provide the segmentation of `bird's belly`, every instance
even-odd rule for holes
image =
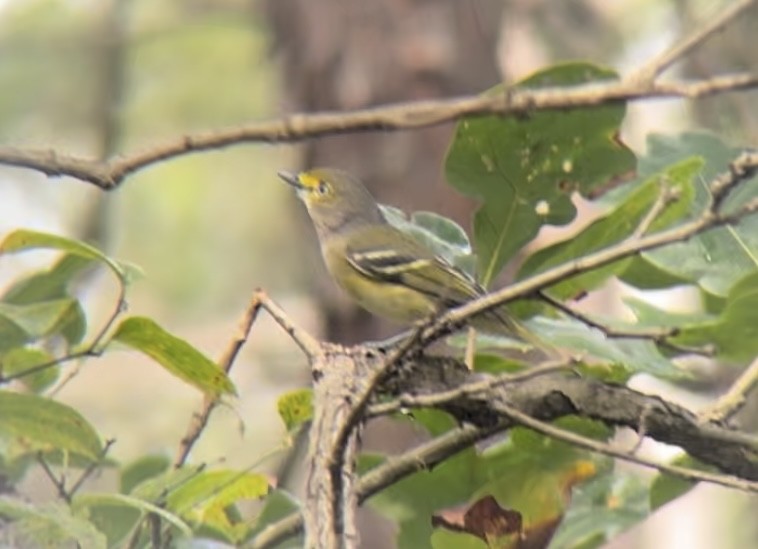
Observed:
[[[362,307],[374,314],[399,323],[408,324],[428,318],[436,312],[433,302],[422,294],[399,285],[359,279],[354,279],[343,285],[343,289],[349,293]]]

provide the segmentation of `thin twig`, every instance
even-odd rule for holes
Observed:
[[[451,325],[459,325],[474,316],[493,309],[516,299],[533,294],[563,280],[604,266],[608,264],[637,254],[643,251],[652,250],[670,244],[686,240],[696,235],[716,227],[737,222],[745,216],[758,212],[758,199],[753,199],[729,214],[715,213],[707,210],[697,219],[670,229],[637,239],[624,241],[570,262],[565,263],[449,310],[434,322],[425,328],[420,338],[420,344],[425,345],[437,339],[448,330]]]
[[[740,183],[754,176],[758,170],[758,151],[745,151],[730,163],[727,171],[717,176],[708,186],[712,197],[711,208],[712,212],[717,212],[732,190]]]
[[[708,482],[745,491],[758,493],[758,482],[744,480],[728,475],[700,471],[695,469],[666,464],[643,458],[626,451],[617,450],[607,443],[603,443],[560,428],[534,418],[507,404],[501,402],[498,407],[514,421],[535,431],[558,440],[599,453],[655,469],[687,480]]]
[[[699,98],[715,94],[758,87],[758,74],[736,73],[691,81],[648,82],[623,80],[553,88],[515,89],[506,94],[466,96],[462,97],[401,103],[359,110],[297,114],[275,120],[251,123],[246,125],[187,135],[158,144],[144,150],[116,156],[105,162],[60,153],[53,150],[25,149],[13,147],[0,147],[0,163],[35,170],[50,176],[70,176],[93,184],[104,190],[111,190],[119,186],[127,176],[155,163],[190,153],[218,149],[234,145],[257,142],[279,143],[300,141],[319,136],[372,131],[393,131],[424,128],[464,118],[493,114],[502,115],[516,115],[542,110],[555,110],[602,105],[609,103],[660,98]]]
[[[632,234],[630,238],[641,238],[647,232],[658,217],[669,205],[680,198],[680,194],[677,190],[670,187],[663,181],[658,195],[655,201],[644,217],[640,222]]]
[[[706,22],[683,38],[679,39],[675,44],[660,54],[652,58],[630,76],[631,79],[637,79],[643,81],[652,81],[673,64],[704,43],[710,36],[726,27],[733,20],[748,8],[755,4],[755,0],[738,0],[722,9],[713,17],[706,20]]]
[[[577,310],[569,305],[554,298],[544,291],[539,291],[535,294],[552,307],[592,328],[599,330],[608,338],[627,339],[646,339],[679,353],[694,354],[710,357],[716,352],[710,347],[693,347],[680,345],[666,339],[674,336],[679,332],[677,328],[656,327],[646,328],[636,328],[625,330],[606,325]]]
[[[321,342],[312,336],[304,329],[293,322],[282,308],[265,293],[262,289],[257,289],[256,294],[260,303],[260,307],[266,310],[280,327],[286,332],[301,349],[307,357],[311,359],[321,355],[323,351],[323,347]]]
[[[465,397],[471,397],[491,390],[501,385],[523,381],[558,371],[567,369],[574,364],[573,358],[561,361],[557,361],[537,367],[515,373],[507,373],[487,378],[483,380],[469,382],[449,390],[423,395],[403,395],[395,399],[370,406],[367,410],[366,416],[370,418],[395,413],[405,408],[433,407]]]
[[[737,413],[746,403],[748,394],[758,386],[758,358],[756,358],[731,386],[728,391],[711,406],[700,414],[700,419],[704,422],[722,422],[727,421]]]
[[[239,323],[237,331],[227,346],[226,350],[218,361],[219,366],[225,373],[229,373],[240,350],[247,340],[261,305],[261,292],[256,289]],[[206,395],[201,409],[193,414],[184,436],[180,441],[174,461],[174,468],[180,468],[186,461],[188,456],[204,429],[213,410],[217,405],[220,399]]]
[[[47,463],[41,451],[36,454],[36,459],[39,464],[50,481],[52,482],[56,489],[58,496],[67,503],[71,504],[71,496],[65,486],[65,477],[58,478]]]
[[[72,498],[76,494],[83,484],[97,469],[101,467],[104,459],[112,446],[116,440],[114,439],[107,439],[102,449],[98,460],[89,464],[87,468],[86,468],[68,491],[68,492]]]
[[[636,433],[636,441],[628,453],[634,456],[638,452],[647,436],[647,421],[653,409],[648,403],[643,408],[640,417]]]
[[[0,384],[8,383],[14,380],[29,376],[52,367],[83,358],[101,356],[103,351],[101,344],[117,319],[125,309],[126,305],[126,286],[121,278],[117,278],[119,285],[119,292],[116,304],[111,314],[92,340],[84,349],[31,366],[22,371],[6,376],[0,375]],[[53,394],[61,389],[63,384],[71,379],[70,376],[57,385],[51,392]]]
[[[242,346],[246,343],[253,325],[261,308],[265,309],[280,326],[300,347],[307,356],[311,358],[321,352],[322,348],[321,343],[292,321],[284,311],[261,289],[256,289],[240,321],[238,329],[218,362],[219,366],[225,373],[229,372]],[[186,431],[180,442],[174,462],[174,466],[178,468],[184,464],[192,448],[199,438],[213,410],[218,404],[218,400],[206,396],[202,408],[194,414]]]

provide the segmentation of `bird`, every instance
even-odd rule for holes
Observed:
[[[315,229],[323,259],[330,274],[337,284],[362,307],[375,315],[405,325],[417,324],[486,294],[486,290],[470,276],[433,251],[414,237],[389,223],[378,204],[363,183],[356,177],[345,171],[333,168],[316,168],[296,173],[281,171],[277,175],[295,190],[298,197],[304,204]],[[538,340],[502,306],[471,318],[470,324],[478,330],[487,333],[507,336],[534,345]]]

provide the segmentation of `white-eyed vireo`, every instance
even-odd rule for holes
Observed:
[[[362,183],[352,175],[337,169],[321,168],[295,174],[279,171],[279,177],[296,189],[298,197],[304,202],[317,233],[323,258],[333,279],[363,307],[374,314],[405,324],[428,319],[433,315],[462,304],[484,294],[484,289],[468,276],[409,235],[388,223],[374,199]],[[507,335],[531,343],[535,339],[503,309],[484,313],[470,322],[478,330]]]

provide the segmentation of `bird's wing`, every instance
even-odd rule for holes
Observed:
[[[398,231],[404,242],[401,251],[389,247],[361,246],[361,242],[353,242],[346,251],[348,263],[364,275],[378,281],[406,286],[441,301],[446,306],[456,306],[483,293],[477,284],[464,273],[433,253],[410,236]]]
[[[346,248],[345,253],[348,264],[358,271],[364,276],[380,282],[402,285],[427,295],[437,303],[441,309],[455,307],[485,293],[481,286],[462,271],[451,265],[441,257],[437,256],[411,236],[392,227],[392,231],[397,230],[399,234],[389,235],[385,242],[396,242],[403,251],[387,246],[376,246],[375,238],[365,237],[360,233],[355,234]],[[539,348],[546,348],[545,343],[538,339],[509,314],[506,308],[500,307],[479,315],[473,323],[477,328],[489,333],[502,334],[518,338]]]

